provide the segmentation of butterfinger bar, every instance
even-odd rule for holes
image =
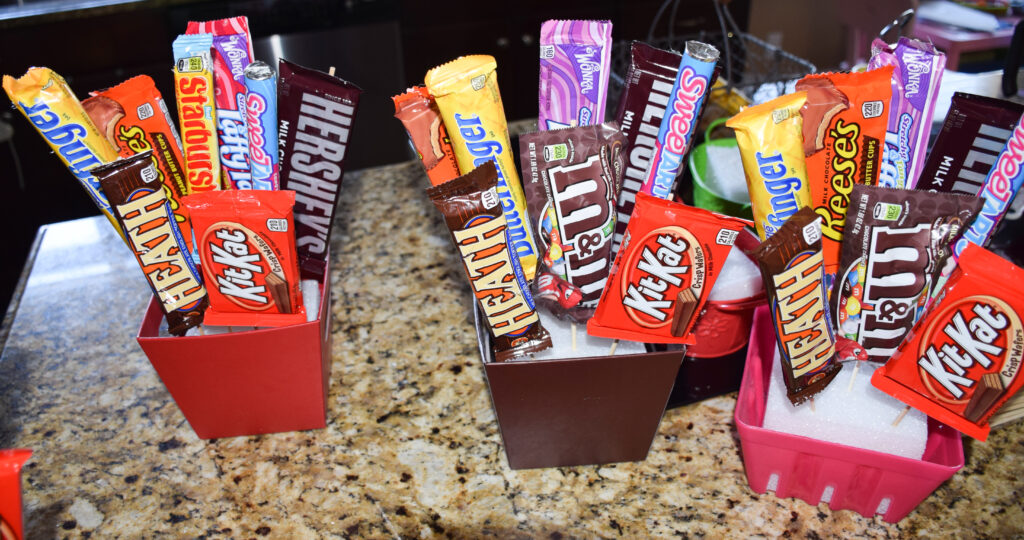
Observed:
[[[79,182],[117,231],[124,236],[112,213],[109,202],[101,190],[99,182],[90,171],[96,166],[116,160],[118,156],[117,150],[97,129],[63,78],[48,68],[34,67],[18,80],[6,74],[3,78],[3,87],[10,99],[32,124]]]

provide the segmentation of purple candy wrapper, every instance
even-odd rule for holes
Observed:
[[[612,22],[608,21],[550,20],[542,24],[540,38],[540,77],[538,126],[540,130],[599,124],[604,122],[610,67]]]
[[[224,187],[234,189],[250,189],[252,184],[249,159],[249,142],[247,134],[246,111],[246,89],[244,83],[244,71],[250,62],[246,36],[242,34],[213,35],[213,58],[215,89],[216,121]]]
[[[946,62],[946,56],[931,45],[905,37],[900,39],[895,46],[889,46],[877,38],[872,45],[873,54],[868,64],[868,70],[889,65],[893,66],[891,107],[881,167],[879,173],[879,185],[907,189],[915,187],[924,165],[935,103]]]

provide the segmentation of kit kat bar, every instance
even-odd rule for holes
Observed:
[[[998,373],[986,373],[982,377],[963,414],[966,419],[976,423],[981,420],[988,411],[999,399],[1003,394],[1005,389],[1001,378]]]
[[[693,292],[691,288],[687,288],[678,293],[675,304],[672,321],[671,332],[672,336],[680,337],[685,336],[698,303],[698,299]]]
[[[275,273],[271,272],[266,276],[266,284],[276,305],[277,305],[281,313],[292,313],[289,292],[289,287],[287,282]]]

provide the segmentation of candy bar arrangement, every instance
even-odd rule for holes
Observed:
[[[34,67],[19,79],[4,75],[3,87],[14,104],[33,124],[95,201],[132,251],[166,315],[168,333],[179,336],[284,326],[316,319],[333,218],[343,176],[346,151],[361,89],[339,78],[281,59],[277,70],[255,58],[246,16],[191,23],[172,45],[177,127],[151,77],[140,75],[106,90],[95,91],[81,103],[62,78],[48,68]]]
[[[715,80],[718,51],[709,44],[690,41],[681,53],[634,42],[616,119],[604,118],[611,25],[606,21],[547,21],[541,28],[538,131],[520,136],[520,170],[512,162],[493,57],[465,56],[428,71],[424,84],[394,98],[397,112],[429,175],[431,198],[443,214],[495,343],[495,361],[531,360],[548,344],[544,320],[570,321],[574,346],[544,358],[573,357],[577,325],[585,325],[587,336],[635,343],[694,344],[693,330],[739,232],[752,225],[763,244],[748,254],[759,262],[778,348],[765,426],[812,437],[830,437],[825,426],[862,409],[880,418],[840,423],[843,443],[921,460],[927,434],[925,414],[970,436],[985,440],[989,419],[1022,384],[1017,376],[1024,348],[1021,299],[1004,285],[1023,271],[984,248],[1023,180],[1024,134],[1021,105],[957,92],[934,150],[927,156],[928,136],[946,58],[930,45],[902,37],[894,46],[876,40],[867,71],[807,74],[790,93],[744,109],[727,120],[737,137],[754,223],[688,206],[677,195],[676,182]]]

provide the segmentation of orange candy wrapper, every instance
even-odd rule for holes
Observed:
[[[288,190],[227,190],[201,193],[188,196],[184,201],[189,210],[205,282],[210,299],[210,306],[205,315],[205,323],[211,325],[274,327],[306,322],[306,316],[301,297],[293,218],[295,192]]]
[[[892,90],[890,82],[892,66],[872,71],[852,73],[829,73],[808,75],[796,83],[796,90],[807,92],[807,100],[800,110],[803,121],[803,144],[811,206],[822,219],[822,245],[826,274],[835,274],[839,267],[840,248],[853,184],[877,185],[889,112],[888,108]]]
[[[439,185],[460,175],[455,153],[445,125],[441,118],[436,102],[425,87],[417,86],[410,89],[406,92],[392,98],[396,109],[395,116],[403,123],[412,144],[423,164],[432,186]]]
[[[695,339],[691,331],[707,299],[725,260],[740,231],[749,222],[639,193],[623,242],[611,268],[607,286],[602,294],[594,316],[587,323],[587,334],[594,336],[652,343],[693,344]]]
[[[876,388],[973,438],[984,441],[990,430],[988,420],[1024,383],[1024,377],[1020,376],[1024,350],[1024,292],[1017,286],[1006,285],[1024,283],[1024,270],[981,247],[970,244],[960,256],[959,263],[938,297],[890,361],[874,372],[871,381]]]
[[[180,139],[161,95],[150,76],[142,75],[130,79],[114,87],[102,91],[92,92],[92,96],[81,103],[100,132],[114,145],[118,147],[120,156],[126,158],[152,149],[152,160],[182,236],[191,244],[191,230],[186,209],[180,202],[188,192]]]

